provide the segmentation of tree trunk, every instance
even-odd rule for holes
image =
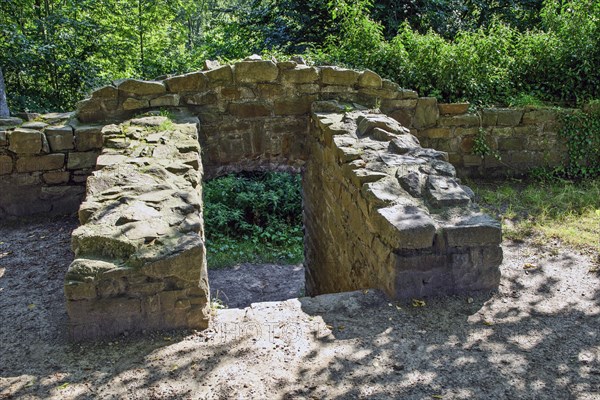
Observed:
[[[10,116],[10,112],[9,111],[7,102],[5,85],[1,67],[0,68],[0,118],[5,118]]]

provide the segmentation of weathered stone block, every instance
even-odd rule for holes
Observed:
[[[384,110],[407,109],[412,109],[416,108],[418,100],[416,99],[383,99],[381,102],[381,109]]]
[[[519,125],[523,116],[523,111],[514,109],[496,109],[497,117],[497,125],[504,126],[514,126]]]
[[[484,214],[473,214],[473,215],[462,217],[457,220],[452,221],[452,224],[443,228],[445,238],[448,247],[481,246],[496,246],[500,244],[502,240],[502,235],[500,223],[489,216]]]
[[[6,155],[0,155],[0,175],[4,175],[11,174],[13,170],[13,161],[11,157]]]
[[[112,86],[104,86],[92,92],[92,99],[99,100],[113,100],[113,101],[118,99],[118,90],[116,87]]]
[[[193,72],[186,74],[167,78],[164,82],[169,92],[191,92],[204,90],[207,86],[209,80],[204,72]]]
[[[418,129],[422,129],[436,125],[439,115],[439,111],[437,101],[437,99],[432,97],[423,97],[418,99],[418,100],[415,112],[413,125]]]
[[[305,84],[314,83],[318,81],[319,77],[319,70],[314,67],[309,67],[304,65],[300,65],[293,69],[282,70],[282,81],[286,83],[297,84]]]
[[[164,83],[155,81],[146,81],[135,79],[127,79],[120,82],[117,86],[118,90],[122,92],[139,96],[160,95],[166,93],[166,88]]]
[[[123,103],[122,106],[124,110],[134,110],[148,108],[149,106],[149,100],[131,98],[127,98]]]
[[[398,95],[396,91],[384,89],[360,88],[358,92],[362,95],[365,95],[374,100],[378,101],[386,99],[396,99]]]
[[[67,150],[72,150],[74,147],[74,139],[73,128],[67,125],[65,126],[55,126],[49,127],[45,129],[45,134],[52,152],[55,152]]]
[[[398,92],[397,98],[402,99],[418,99],[418,97],[419,97],[417,92],[413,90],[399,88],[395,90]],[[385,79],[384,82],[385,84]]]
[[[449,207],[469,204],[470,198],[466,192],[461,187],[455,178],[447,177],[443,176],[429,175],[426,186],[428,199],[434,207]]]
[[[225,87],[221,89],[221,96],[226,99],[232,100],[245,99],[251,99],[257,97],[253,90],[249,87],[243,86],[228,86],[230,87]]]
[[[448,128],[431,128],[423,130],[418,134],[427,137],[431,139],[445,138],[449,138],[451,135],[451,130]]]
[[[249,102],[247,103],[230,103],[228,107],[228,112],[233,115],[238,117],[245,118],[251,118],[262,117],[271,115],[271,109],[266,104],[254,102]]]
[[[92,151],[90,152],[72,152],[68,154],[67,168],[71,170],[78,169],[84,169],[91,168],[95,167],[98,154],[97,152]]]
[[[395,120],[389,117],[381,115],[365,115],[357,118],[358,128],[358,133],[362,136],[369,135],[375,128],[379,128],[387,131],[391,133],[401,135],[409,133],[408,129],[402,126]]]
[[[423,210],[415,206],[399,205],[380,209],[374,214],[375,220],[379,222],[378,228],[380,228],[384,240],[389,241],[394,249],[411,249],[428,248],[432,246],[435,232],[435,226],[433,221],[429,215]]]
[[[442,115],[458,115],[466,113],[468,111],[470,104],[468,103],[438,103],[439,113]]]
[[[44,122],[40,121],[30,121],[23,123],[20,128],[32,129],[37,130],[42,130],[48,126],[48,124]]]
[[[522,123],[527,125],[528,124],[542,124],[556,121],[557,117],[557,112],[553,110],[543,109],[539,110],[533,110],[527,111],[523,114]]]
[[[221,67],[215,68],[204,72],[205,76],[209,79],[209,83],[214,84],[221,83],[219,84],[228,83],[233,80],[233,75],[232,68],[229,64]]]
[[[374,72],[369,70],[365,70],[365,71],[361,73],[358,79],[358,86],[364,88],[368,88],[381,89],[383,85],[382,79],[379,75]]]
[[[45,183],[53,185],[66,183],[69,181],[70,177],[70,173],[67,171],[52,171],[54,172],[50,172],[44,173],[42,177]]]
[[[410,134],[404,134],[406,135],[401,135],[391,140],[388,146],[389,151],[396,154],[404,154],[415,148],[421,147],[419,141],[414,135]]]
[[[184,100],[185,104],[194,105],[204,105],[213,104],[217,103],[217,95],[212,92],[207,92],[203,93],[198,93],[190,96],[186,96]]]
[[[411,111],[406,109],[399,109],[394,111],[390,114],[388,114],[402,125],[406,127],[410,127],[413,125],[412,121],[414,112]]]
[[[438,125],[447,127],[466,126],[480,126],[480,120],[478,114],[464,114],[462,115],[450,116],[446,116],[440,117]]]
[[[274,102],[274,111],[275,115],[301,115],[306,114],[310,112],[311,105],[316,98],[316,97],[311,96],[302,97],[278,102]]]
[[[4,118],[0,118],[0,128],[4,128],[5,129],[20,126],[23,122],[24,121],[20,118],[12,117],[8,117]]]
[[[66,282],[64,288],[65,293],[65,297],[69,300],[82,300],[95,299],[97,296],[95,283],[91,282],[77,282],[73,281],[71,282]]]
[[[150,99],[150,106],[153,107],[160,107],[177,106],[179,105],[180,97],[178,94],[167,94],[154,99]]]
[[[498,118],[498,114],[495,109],[484,109],[481,114],[482,121],[482,125],[485,126],[495,126],[497,123]]]
[[[16,167],[18,172],[26,172],[43,171],[59,169],[64,167],[65,154],[51,154],[49,155],[38,156],[28,157],[21,157],[17,159]]]
[[[235,80],[238,82],[246,82],[250,83],[261,82],[271,82],[276,80],[279,74],[279,69],[276,64],[269,60],[265,61],[245,61],[236,63],[234,67],[235,73]]]
[[[2,130],[0,130],[0,147],[3,147],[8,145],[7,134],[7,132]]]
[[[352,70],[344,69],[336,67],[321,67],[321,77],[323,84],[329,85],[346,86],[352,86],[356,84],[360,75],[359,72]]]
[[[102,126],[77,126],[74,130],[75,140],[75,144],[76,150],[81,152],[96,149],[101,149],[103,145]]]
[[[42,152],[42,133],[36,130],[18,128],[9,133],[9,151],[19,154],[38,154]]]

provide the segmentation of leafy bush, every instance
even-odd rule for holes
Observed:
[[[300,176],[296,174],[269,172],[265,173],[246,173],[238,175],[230,175],[205,182],[203,187],[204,193],[204,213],[208,252],[209,267],[222,267],[241,262],[279,262],[296,263],[302,260],[303,246],[301,188]]]

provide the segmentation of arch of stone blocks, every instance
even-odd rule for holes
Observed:
[[[81,225],[73,234],[72,246],[76,256],[66,275],[65,288],[72,338],[83,339],[147,329],[206,328],[210,317],[202,212],[202,179],[233,171],[289,168],[302,171],[305,233],[305,263],[308,295],[379,287],[392,298],[409,298],[496,288],[499,281],[499,265],[502,258],[500,225],[472,204],[473,193],[459,181],[446,153],[421,147],[417,138],[402,123],[405,113],[428,109],[427,100],[415,111],[418,95],[370,72],[254,59],[157,81],[124,80],[97,90],[79,105],[75,126],[91,141],[99,143],[95,170],[87,180],[85,199],[79,210]],[[395,119],[371,108],[383,105]],[[136,118],[137,114],[151,112],[155,115]]]

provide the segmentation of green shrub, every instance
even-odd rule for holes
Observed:
[[[281,262],[296,263],[302,261],[303,247],[301,187],[300,176],[296,174],[266,172],[268,173],[246,173],[213,179],[204,183],[204,214],[208,253],[209,267],[222,267],[241,262]]]

